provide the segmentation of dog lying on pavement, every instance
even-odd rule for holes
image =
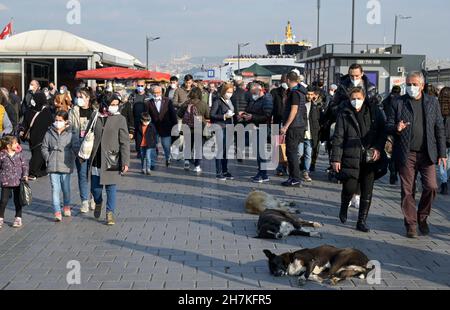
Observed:
[[[298,218],[294,215],[288,212],[281,210],[266,209],[260,216],[258,221],[257,228],[258,235],[257,238],[266,239],[282,239],[291,236],[298,236],[317,237],[321,238],[321,234],[318,232],[306,230],[305,227],[315,228],[319,228],[323,226],[322,224],[315,222],[305,221]]]
[[[265,210],[269,209],[276,210],[280,210],[292,213],[298,213],[298,210],[291,208],[296,206],[295,202],[288,202],[282,201],[277,199],[273,196],[261,191],[252,191],[248,196],[245,203],[245,209],[247,213],[251,214],[258,215],[262,214]]]
[[[358,250],[349,248],[341,249],[328,245],[324,245],[319,247],[311,249],[303,249],[293,253],[285,253],[281,255],[277,255],[268,250],[263,251],[269,260],[269,267],[271,274],[277,277],[288,275],[299,277],[299,285],[303,284],[302,276],[306,281],[311,279],[322,284],[325,280],[329,280],[333,286],[347,278],[358,277],[364,280],[372,269],[368,268],[369,259],[365,254]]]

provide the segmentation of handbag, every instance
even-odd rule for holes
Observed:
[[[30,139],[30,133],[33,126],[37,118],[41,112],[37,112],[32,119],[32,120],[29,127],[27,131],[24,135],[23,137],[23,141],[29,141]]]
[[[121,166],[120,153],[117,151],[107,151],[106,154],[106,171],[121,171],[122,165]]]
[[[93,150],[95,137],[94,130],[96,123],[98,119],[99,112],[97,112],[95,116],[92,124],[85,136],[79,150],[78,157],[79,157],[84,160],[89,160],[91,156]]]
[[[279,135],[281,136],[278,136],[277,142],[279,146],[279,160],[280,164],[284,164],[287,163],[287,155],[286,151],[285,136],[283,135]]]
[[[32,204],[32,191],[30,186],[28,182],[24,181],[21,181],[20,186],[20,193],[19,198],[21,207],[22,206],[28,206]]]

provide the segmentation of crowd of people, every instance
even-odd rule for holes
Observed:
[[[447,162],[450,151],[450,88],[427,85],[421,72],[410,72],[406,82],[406,94],[402,95],[401,87],[393,87],[391,94],[385,100],[381,99],[375,86],[369,81],[360,65],[354,64],[340,82],[327,88],[320,80],[308,86],[298,70],[283,74],[280,84],[273,88],[257,80],[247,84],[241,79],[219,84],[194,80],[190,74],[185,76],[182,85],[177,77],[172,77],[169,84],[149,84],[144,80],[135,82],[135,88],[131,95],[115,92],[111,84],[93,89],[82,85],[71,92],[67,87],[51,84],[42,90],[38,81],[32,81],[22,102],[15,88],[0,91],[0,132],[2,136],[0,158],[0,178],[2,185],[0,212],[0,228],[4,222],[5,209],[12,193],[16,209],[15,227],[22,227],[22,219],[19,188],[21,182],[49,176],[52,192],[52,203],[55,220],[62,221],[63,217],[70,217],[74,201],[71,197],[70,178],[76,167],[82,213],[93,211],[95,218],[100,219],[103,210],[102,191],[106,190],[106,223],[114,226],[117,189],[122,176],[129,171],[132,144],[137,157],[141,160],[141,173],[149,177],[157,167],[159,143],[162,147],[166,167],[170,167],[177,160],[184,159],[184,170],[202,174],[202,146],[211,138],[216,142],[216,180],[223,181],[235,179],[227,165],[232,153],[241,163],[246,152],[232,142],[236,132],[228,130],[236,125],[253,126],[256,131],[256,175],[248,181],[256,183],[270,182],[270,170],[263,152],[267,143],[276,139],[285,160],[280,161],[274,174],[288,179],[280,184],[285,187],[296,187],[313,181],[322,144],[328,153],[329,167],[327,171],[330,181],[335,180],[342,185],[339,220],[346,224],[349,205],[358,205],[359,212],[356,230],[369,233],[368,218],[375,181],[390,173],[389,182],[394,185],[401,179],[401,208],[404,215],[407,238],[417,238],[417,228],[424,236],[430,232],[427,222],[438,189],[437,166],[442,195],[448,195],[448,177]],[[417,175],[422,177],[422,195],[417,211],[415,199]],[[26,164],[20,143],[28,143],[32,159]],[[279,128],[279,137],[264,129],[265,125]],[[219,128],[212,133],[207,129],[215,126]],[[201,139],[195,139],[199,129]],[[246,147],[252,142],[246,138]]]

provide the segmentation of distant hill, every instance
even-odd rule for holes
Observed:
[[[210,64],[221,64],[226,57],[227,56],[200,56],[198,57],[193,57],[188,61],[191,63],[195,65]]]

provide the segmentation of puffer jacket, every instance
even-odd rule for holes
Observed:
[[[44,138],[41,150],[42,150],[42,154],[47,165],[47,173],[71,173],[73,172],[75,157],[75,138],[69,125],[60,135],[53,127],[49,129]]]
[[[251,100],[245,110],[245,112],[252,115],[252,118],[250,122],[257,126],[262,125],[270,125],[272,116],[273,106],[273,99],[271,94],[266,94],[255,101]]]
[[[28,176],[29,169],[28,164],[25,160],[22,152],[17,153],[10,157],[5,149],[0,152],[0,178],[1,186],[6,188],[15,187],[19,186],[22,178]]]

